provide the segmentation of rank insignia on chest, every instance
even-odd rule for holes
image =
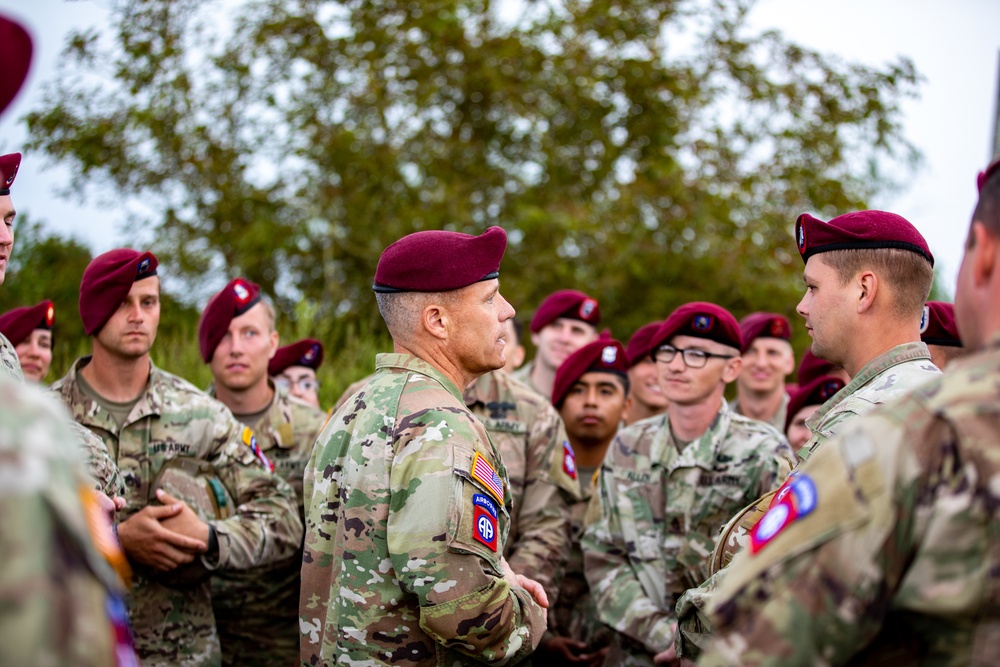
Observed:
[[[252,430],[248,427],[244,427],[242,434],[242,441],[254,454],[260,461],[270,472],[274,472],[274,465],[264,453],[260,447]]]
[[[498,508],[492,499],[485,494],[473,494],[473,538],[488,547],[494,552],[498,552]]]
[[[815,484],[808,475],[793,473],[782,486],[773,498],[768,511],[753,528],[750,535],[750,550],[753,555],[758,552],[778,535],[789,525],[813,512],[817,505],[817,492]]]
[[[504,504],[504,493],[503,482],[493,467],[480,453],[476,452],[474,456],[471,474],[473,478],[483,484],[493,497],[500,503]]]
[[[575,460],[575,455],[570,443],[565,439],[563,444],[564,450],[563,469],[573,480],[577,479],[577,466]]]

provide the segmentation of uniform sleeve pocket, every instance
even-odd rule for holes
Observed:
[[[509,519],[506,509],[488,489],[471,476],[460,461],[455,467],[449,512],[450,526],[449,550],[477,555],[487,562],[495,575],[502,576],[501,560]]]

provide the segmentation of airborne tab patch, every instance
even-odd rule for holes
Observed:
[[[493,467],[480,453],[476,452],[474,456],[471,474],[473,478],[483,484],[493,497],[500,503],[504,504],[504,493],[503,482]]]

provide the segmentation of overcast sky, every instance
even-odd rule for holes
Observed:
[[[990,159],[997,101],[1000,55],[1000,2],[993,0],[840,0],[835,3],[804,2],[800,0],[760,0],[750,16],[754,27],[779,29],[795,42],[853,61],[880,66],[902,55],[909,56],[925,79],[919,99],[905,102],[905,135],[926,157],[923,168],[905,191],[871,204],[901,214],[915,224],[929,241],[947,290],[953,289],[968,219],[976,200],[975,175]],[[43,81],[51,80],[65,34],[70,28],[104,24],[108,0],[0,0],[0,10],[23,21],[35,38],[35,57],[29,80],[16,101],[0,119],[0,154],[20,150],[26,132],[17,119],[38,104]],[[75,236],[98,253],[135,240],[135,231],[124,232],[121,207],[104,209],[96,206],[84,208],[57,195],[72,184],[68,171],[27,155],[15,184],[17,209],[53,228]]]

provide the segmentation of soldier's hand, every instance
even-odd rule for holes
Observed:
[[[604,661],[607,651],[607,647],[591,653],[588,644],[565,637],[556,636],[546,640],[538,647],[535,655],[545,660],[544,664],[561,665],[579,665],[589,667],[599,667]]]
[[[182,504],[161,506],[147,506],[118,526],[118,537],[123,549],[130,560],[160,571],[168,571],[193,561],[196,554],[207,551],[207,543],[170,530],[161,525],[161,520],[180,514],[183,509]]]
[[[173,497],[162,489],[156,491],[157,499],[164,505],[181,505],[181,511],[175,515],[161,520],[161,526],[174,532],[200,541],[207,545],[209,543],[210,531],[208,524],[201,519],[186,503]]]
[[[671,646],[671,647],[654,656],[654,665],[672,665],[678,663],[675,646]]]
[[[547,595],[544,589],[540,583],[523,575],[516,574],[517,585],[523,588],[529,592],[539,606],[548,609],[548,604]]]

